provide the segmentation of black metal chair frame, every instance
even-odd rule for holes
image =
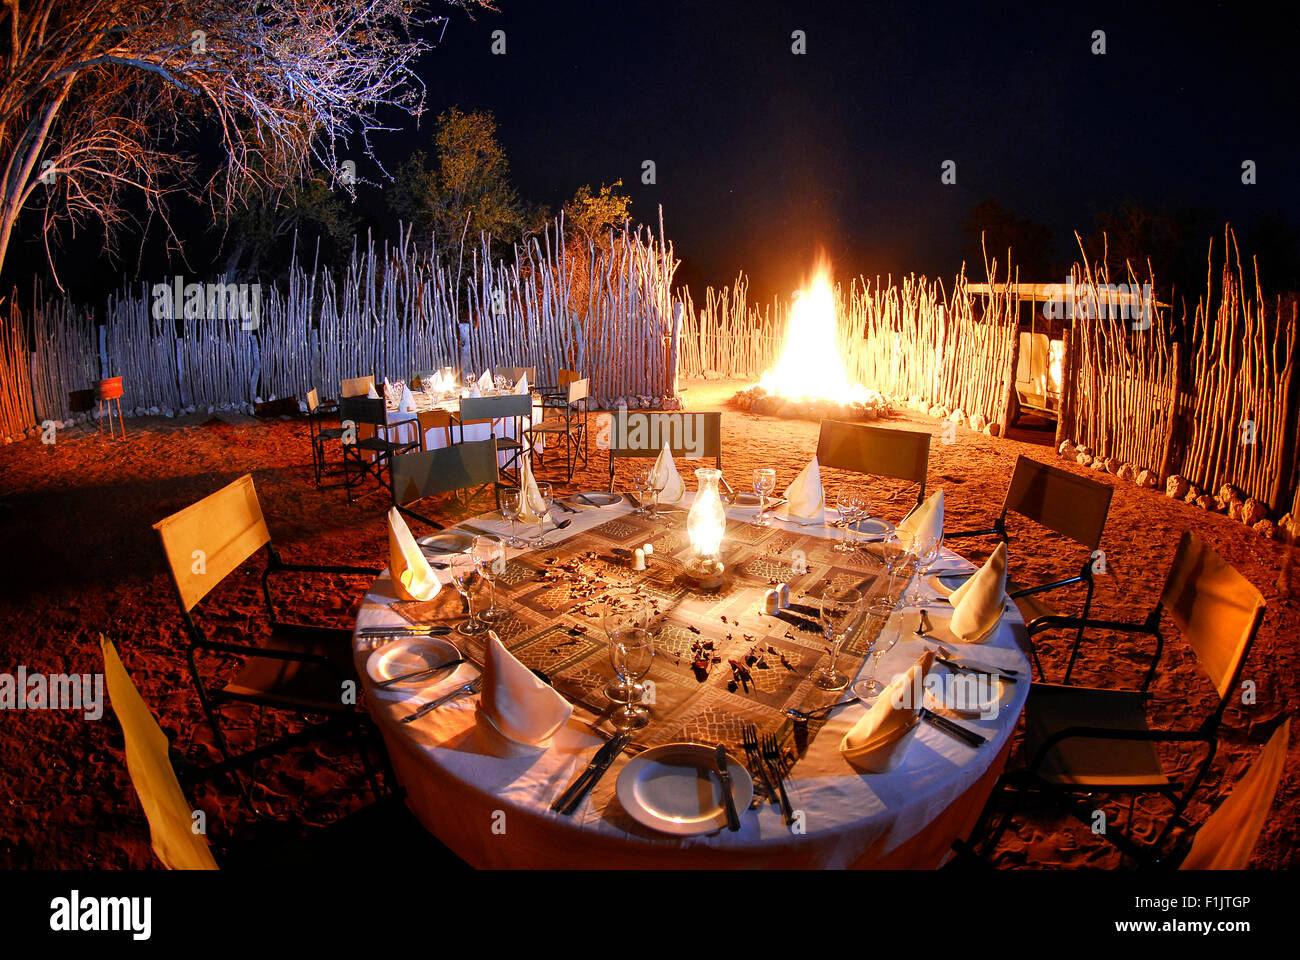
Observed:
[[[1078,618],[1062,618],[1071,620],[1077,629],[1063,683],[1069,684],[1086,627],[1110,621],[1094,621],[1089,619],[1096,586],[1094,578],[1094,560],[1091,553],[1098,545],[1083,544],[1090,552],[1077,575],[1046,583],[1019,589],[1008,594],[1012,600],[1048,592],[1079,583],[1085,584],[1086,592],[1081,614]],[[995,536],[1003,543],[1009,544],[1010,538],[1005,524],[1010,502],[1004,501],[1001,513],[994,521],[992,528],[945,533],[945,540],[979,536]],[[1035,646],[1032,642],[1036,624],[1052,618],[1063,619],[1053,615],[1046,615],[1034,619],[1027,625],[1031,638],[1030,649],[1031,657],[1041,679],[1047,679]],[[1154,660],[1141,690],[1145,691],[1154,673],[1156,665]],[[1038,463],[1023,457],[1019,459]],[[1036,519],[1025,515],[1031,520]]]
[[[351,397],[339,399],[339,412],[341,427],[345,431],[342,440],[344,468],[343,475],[348,501],[354,502],[353,487],[364,482],[367,475],[372,475],[383,488],[391,487],[383,478],[383,472],[393,454],[418,448],[421,444],[419,423],[416,417],[392,421],[387,420],[385,401],[381,398]],[[388,440],[388,430],[410,424],[416,435],[412,441],[398,442]],[[354,431],[363,424],[375,428],[375,436],[357,439]],[[347,442],[349,423],[353,432],[351,444]],[[366,462],[365,453],[375,454],[373,460]],[[350,464],[356,464],[356,474],[350,468]]]
[[[301,704],[277,700],[272,697],[244,697],[208,688],[197,667],[197,656],[200,652],[314,663],[336,675],[342,692],[344,682],[350,679],[330,657],[308,650],[217,641],[208,637],[178,594],[182,619],[188,639],[186,658],[191,678],[223,761],[211,767],[214,773],[232,772],[325,735],[337,726],[356,738],[362,734],[363,713],[355,707],[347,709],[341,698],[337,708],[329,711],[325,720],[313,722],[303,729],[236,755],[231,754],[219,721],[221,707],[227,702],[246,702],[260,707],[303,712]],[[375,577],[380,573],[376,568],[337,565],[286,564],[273,544],[266,543],[267,562],[261,577],[262,592],[270,623],[270,637],[295,637],[306,643],[340,644],[349,649],[352,637],[350,630],[280,621],[277,615],[270,585],[272,575],[290,573],[353,575]],[[378,795],[373,766],[362,741],[358,740],[360,754],[367,777]],[[247,784],[235,777],[241,793],[253,812],[257,813]]]
[[[538,463],[545,465],[545,451],[536,447],[535,440],[538,436],[555,438],[556,442],[564,441],[566,483],[572,483],[574,472],[580,463],[585,470],[589,462],[589,448],[588,429],[590,392],[576,399],[570,400],[570,389],[574,384],[568,384],[561,403],[554,402],[554,395],[543,398],[543,419],[525,431],[531,452],[535,454]],[[558,415],[549,419],[544,418],[548,410]],[[581,379],[573,383],[582,383]]]
[[[460,443],[465,443],[464,428],[469,424],[485,423],[489,424],[490,438],[496,442],[498,451],[507,453],[507,463],[499,467],[500,472],[508,475],[512,474],[517,483],[522,473],[521,458],[525,451],[523,419],[531,419],[533,407],[531,394],[525,395],[506,394],[492,397],[465,397],[461,399],[459,410],[453,423],[460,428]],[[478,406],[487,406],[491,415],[493,406],[520,407],[515,412],[502,415],[479,416],[474,412]],[[515,435],[498,437],[495,433],[497,421],[515,420]],[[511,399],[518,403],[500,403]],[[527,413],[523,409],[526,402]]]
[[[971,838],[985,837],[977,849],[982,858],[991,854],[1010,820],[1010,811],[990,830],[987,825],[995,801],[1005,791],[1048,793],[1065,803],[1070,814],[1091,826],[1094,808],[1070,799],[1071,794],[1127,794],[1134,798],[1139,794],[1160,793],[1173,805],[1173,813],[1158,836],[1146,847],[1116,831],[1108,830],[1102,835],[1125,854],[1144,864],[1150,864],[1168,834],[1180,821],[1188,803],[1203,780],[1217,753],[1218,731],[1229,700],[1237,689],[1263,615],[1262,606],[1256,613],[1254,624],[1239,660],[1217,705],[1195,730],[1144,730],[1104,727],[1074,726],[1053,732],[1038,747],[1026,769],[1003,774],[996,784]],[[1164,742],[1205,743],[1206,755],[1184,788],[1174,780],[1159,788],[1146,785],[1080,785],[1075,788],[1049,782],[1037,773],[1054,747],[1069,738]],[[1156,639],[1156,656],[1141,689],[1132,693],[1145,701],[1164,642],[1159,626],[1164,603],[1159,599],[1148,617],[1140,623],[1088,619],[1056,615],[1040,618],[1029,629],[1030,634],[1056,628],[1092,627],[1153,635]],[[1061,685],[1035,684],[1037,688],[1082,690]]]
[[[312,407],[312,390],[307,396],[309,436],[312,450],[315,483],[318,487],[322,485],[322,480],[325,476],[342,474],[342,467],[336,467],[332,472],[325,460],[325,442],[333,440],[341,440],[344,431],[341,426],[321,426],[327,417],[337,422],[338,406],[337,400],[318,400],[316,406]]]

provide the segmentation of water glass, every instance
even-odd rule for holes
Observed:
[[[497,487],[497,494],[498,508],[503,517],[511,522],[511,531],[509,544],[515,547],[526,546],[527,542],[518,537],[516,531],[516,524],[523,507],[523,490],[517,486],[502,485]]]
[[[879,663],[884,653],[893,647],[899,637],[896,630],[892,639],[888,641],[884,633],[893,611],[893,604],[885,598],[877,598],[868,608],[866,619],[866,628],[873,637],[870,649],[870,667],[868,676],[854,684],[852,692],[864,701],[874,698],[884,691],[884,685],[879,679]]]
[[[546,546],[550,545],[545,541],[545,529],[553,499],[553,493],[551,484],[546,482],[539,482],[535,484],[537,494],[530,506],[539,518],[539,530],[538,535],[533,542],[537,546]]]
[[[613,714],[612,721],[618,730],[633,730],[646,726],[649,721],[649,710],[637,702],[639,698],[638,683],[649,671],[653,657],[653,640],[647,628],[626,624],[616,628],[609,638],[609,647],[611,662],[616,673],[631,693],[625,705]]]
[[[759,508],[751,524],[760,527],[767,526],[769,522],[766,516],[766,499],[776,488],[776,474],[774,469],[768,468],[754,469],[753,480],[754,493],[759,496]]]
[[[865,499],[858,489],[844,486],[837,495],[836,506],[844,532],[842,539],[836,541],[833,549],[838,552],[850,552],[854,550],[853,534],[854,526],[862,517],[865,511]]]
[[[606,601],[603,617],[603,627],[610,642],[622,631],[629,629],[648,630],[652,612],[651,604],[644,596],[635,592],[629,591],[612,594]],[[620,678],[606,684],[602,691],[611,702],[625,704],[639,700],[644,693],[644,687],[639,684],[631,684]]]
[[[468,620],[457,627],[458,632],[464,635],[474,635],[485,631],[487,627],[476,615],[474,607],[474,593],[481,582],[475,557],[469,553],[452,554],[448,559],[449,569],[453,584],[466,602],[469,615]]]
[[[504,572],[506,564],[506,553],[504,544],[496,538],[484,536],[476,536],[470,553],[475,560],[479,575],[489,586],[489,601],[488,608],[479,614],[479,619],[489,624],[498,623],[504,618],[504,613],[495,606],[495,583],[499,575]]]

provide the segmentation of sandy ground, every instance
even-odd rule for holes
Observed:
[[[0,555],[5,558],[0,614],[5,626],[0,671],[100,672],[99,632],[113,639],[138,686],[178,748],[199,762],[216,756],[185,666],[181,622],[152,523],[251,471],[274,542],[289,560],[383,565],[385,499],[378,493],[348,505],[341,489],[317,489],[312,480],[306,420],[195,417],[130,421],[127,442],[107,442],[91,431],[71,431],[49,447],[33,440],[0,448]],[[1228,519],[1070,464],[1068,468],[1116,487],[1104,541],[1109,573],[1100,579],[1096,610],[1109,617],[1141,620],[1155,602],[1182,529],[1195,529],[1259,588],[1268,600],[1266,619],[1243,675],[1257,688],[1257,703],[1228,708],[1215,764],[1190,811],[1194,823],[1203,819],[1255,756],[1274,719],[1300,704],[1296,633],[1300,573],[1284,572],[1287,549]],[[7,868],[147,868],[155,866],[144,818],[128,779],[119,728],[110,710],[100,722],[87,722],[80,713],[46,710],[0,715],[0,866]],[[938,442],[938,425],[911,415],[890,425],[933,432],[929,488],[945,487],[949,530],[987,525],[997,513],[1017,454],[1054,462],[1049,428],[1017,430],[1006,440],[960,431],[951,446]],[[355,754],[344,745],[324,744],[263,765],[256,797],[272,811],[292,811],[309,825],[332,822],[369,799]],[[815,451],[817,425],[726,412],[723,467],[734,483],[757,466],[774,466],[783,487]],[[1007,833],[995,856],[998,866],[1109,866],[1118,857],[1070,818],[1042,810]],[[1210,710],[1214,695],[1193,654],[1171,627],[1150,710],[1154,726],[1194,725]],[[1022,582],[1043,582],[1073,573],[1084,558],[1080,547],[1023,523],[1012,531],[1012,574]],[[1299,741],[1293,743],[1277,801],[1253,859],[1258,868],[1284,868],[1297,864]],[[292,583],[278,595],[285,605],[314,621],[348,625],[366,584],[355,578],[318,578]],[[1142,644],[1100,635],[1087,650],[1080,681],[1099,685],[1137,683],[1147,662]],[[212,596],[224,613],[207,621],[218,635],[237,636],[258,628],[262,619],[257,568],[231,576]],[[217,849],[251,829],[228,784],[207,786],[193,798],[208,814]],[[724,409],[736,383],[691,382],[684,396],[691,409]],[[902,484],[874,480],[875,512],[896,520],[906,511]],[[1168,806],[1150,799],[1135,807],[1136,832],[1148,836],[1163,823]],[[253,743],[256,714],[228,708],[226,721],[238,748]],[[1049,677],[1059,677],[1069,647],[1060,639],[1043,648]],[[594,456],[582,486],[602,486],[608,462]],[[971,540],[962,550],[982,560],[991,544]],[[445,503],[435,515],[450,520],[466,513]],[[213,659],[204,673],[223,676],[231,666]],[[1170,754],[1169,765],[1187,769],[1190,755]],[[829,495],[842,478],[825,472]],[[1060,607],[1078,603],[1062,590]],[[280,729],[268,713],[264,731]],[[481,498],[469,513],[488,508]],[[1123,821],[1126,809],[1109,807]]]

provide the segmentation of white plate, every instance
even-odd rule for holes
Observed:
[[[594,505],[600,507],[616,505],[623,502],[623,496],[599,491],[584,491],[577,494],[569,495],[564,498],[567,502],[589,507]]]
[[[935,712],[964,718],[977,719],[982,717],[993,718],[1009,702],[1013,685],[1000,679],[949,667],[945,664],[936,663],[934,667],[939,668],[945,673],[942,699],[935,696],[930,688],[926,688],[926,706]],[[961,683],[953,684],[948,677],[961,679]]]
[[[472,535],[452,532],[430,535],[419,539],[417,542],[420,547],[431,553],[442,555],[448,555],[462,553],[470,549],[473,545],[474,539]]]
[[[942,571],[936,574],[928,575],[925,579],[925,583],[942,597],[948,597],[954,592],[973,575],[975,571]]]
[[[419,636],[398,639],[374,651],[366,662],[367,674],[377,683],[399,676],[421,670],[460,658],[462,654],[454,644],[442,638]],[[446,670],[422,676],[393,686],[404,686],[408,684],[428,685],[448,677],[457,666],[450,666]]]
[[[631,759],[621,772],[616,785],[616,794],[623,809],[637,822],[654,830],[678,836],[704,834],[727,828],[726,813],[723,804],[721,782],[716,769],[716,748],[694,743],[673,743],[652,748]],[[736,809],[743,816],[753,799],[753,781],[746,768],[729,753],[728,769],[732,780],[732,794]]]
[[[895,526],[887,521],[879,518],[867,518],[859,521],[854,525],[859,539],[869,542],[876,542],[882,540],[895,531]]]

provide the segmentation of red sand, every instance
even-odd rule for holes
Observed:
[[[91,431],[72,431],[50,447],[33,440],[0,448],[0,550],[9,561],[0,598],[7,648],[0,671],[99,672],[98,634],[112,638],[143,695],[179,748],[201,762],[216,756],[183,660],[183,631],[152,523],[250,471],[274,540],[288,560],[384,565],[384,497],[378,493],[348,505],[341,489],[317,489],[313,483],[304,420],[223,422],[200,415],[176,420],[133,420],[125,443],[101,440]],[[1257,684],[1257,704],[1228,707],[1217,759],[1190,812],[1195,823],[1203,819],[1256,755],[1270,720],[1300,704],[1296,631],[1300,574],[1292,574],[1285,545],[1264,539],[1239,523],[1070,463],[1067,468],[1117,487],[1103,544],[1110,574],[1099,579],[1098,615],[1142,619],[1156,599],[1182,529],[1195,529],[1259,588],[1268,600],[1266,619],[1243,675]],[[0,867],[10,868],[154,867],[145,820],[127,777],[120,731],[108,706],[101,722],[86,722],[78,711],[36,711],[6,715],[0,723]],[[929,487],[945,487],[949,530],[986,526],[997,513],[1017,453],[1054,463],[1049,431],[1021,430],[1005,441],[959,430],[954,445],[942,445],[933,419],[913,416],[889,424],[934,431]],[[259,802],[316,824],[334,820],[368,798],[354,753],[328,744],[264,764]],[[815,450],[817,425],[727,411],[723,468],[737,484],[756,466],[774,466],[784,486]],[[1069,817],[1042,812],[1008,832],[996,855],[998,865],[1110,866],[1118,856]],[[1154,726],[1194,724],[1210,709],[1214,692],[1170,624],[1150,712]],[[1300,742],[1293,742],[1279,794],[1252,863],[1260,868],[1296,866]],[[1078,569],[1083,552],[1061,538],[1023,523],[1011,545],[1012,574],[1025,583],[1056,579]],[[313,620],[348,625],[365,584],[353,577],[286,582],[281,601]],[[1135,685],[1146,663],[1141,642],[1101,635],[1085,648],[1080,683]],[[212,595],[227,613],[209,624],[217,633],[238,636],[263,622],[256,569],[235,575]],[[248,822],[228,784],[206,788],[193,800],[207,812],[214,840],[241,831]],[[689,383],[685,399],[691,409],[722,409],[738,383]],[[896,520],[905,510],[901,484],[878,480],[875,512]],[[1147,836],[1163,823],[1168,805],[1151,798],[1136,805],[1137,831]],[[255,713],[236,707],[225,712],[237,748],[252,744]],[[1046,644],[1044,658],[1050,678],[1059,678],[1068,648],[1064,638]],[[602,486],[608,462],[595,456],[584,486]],[[979,560],[988,554],[989,542],[968,541],[961,549]],[[439,519],[465,515],[450,504],[434,512]],[[218,676],[230,668],[211,658],[204,669]],[[1169,763],[1187,768],[1189,755],[1173,753]],[[481,497],[468,513],[488,509]],[[827,470],[828,490],[839,479]]]

